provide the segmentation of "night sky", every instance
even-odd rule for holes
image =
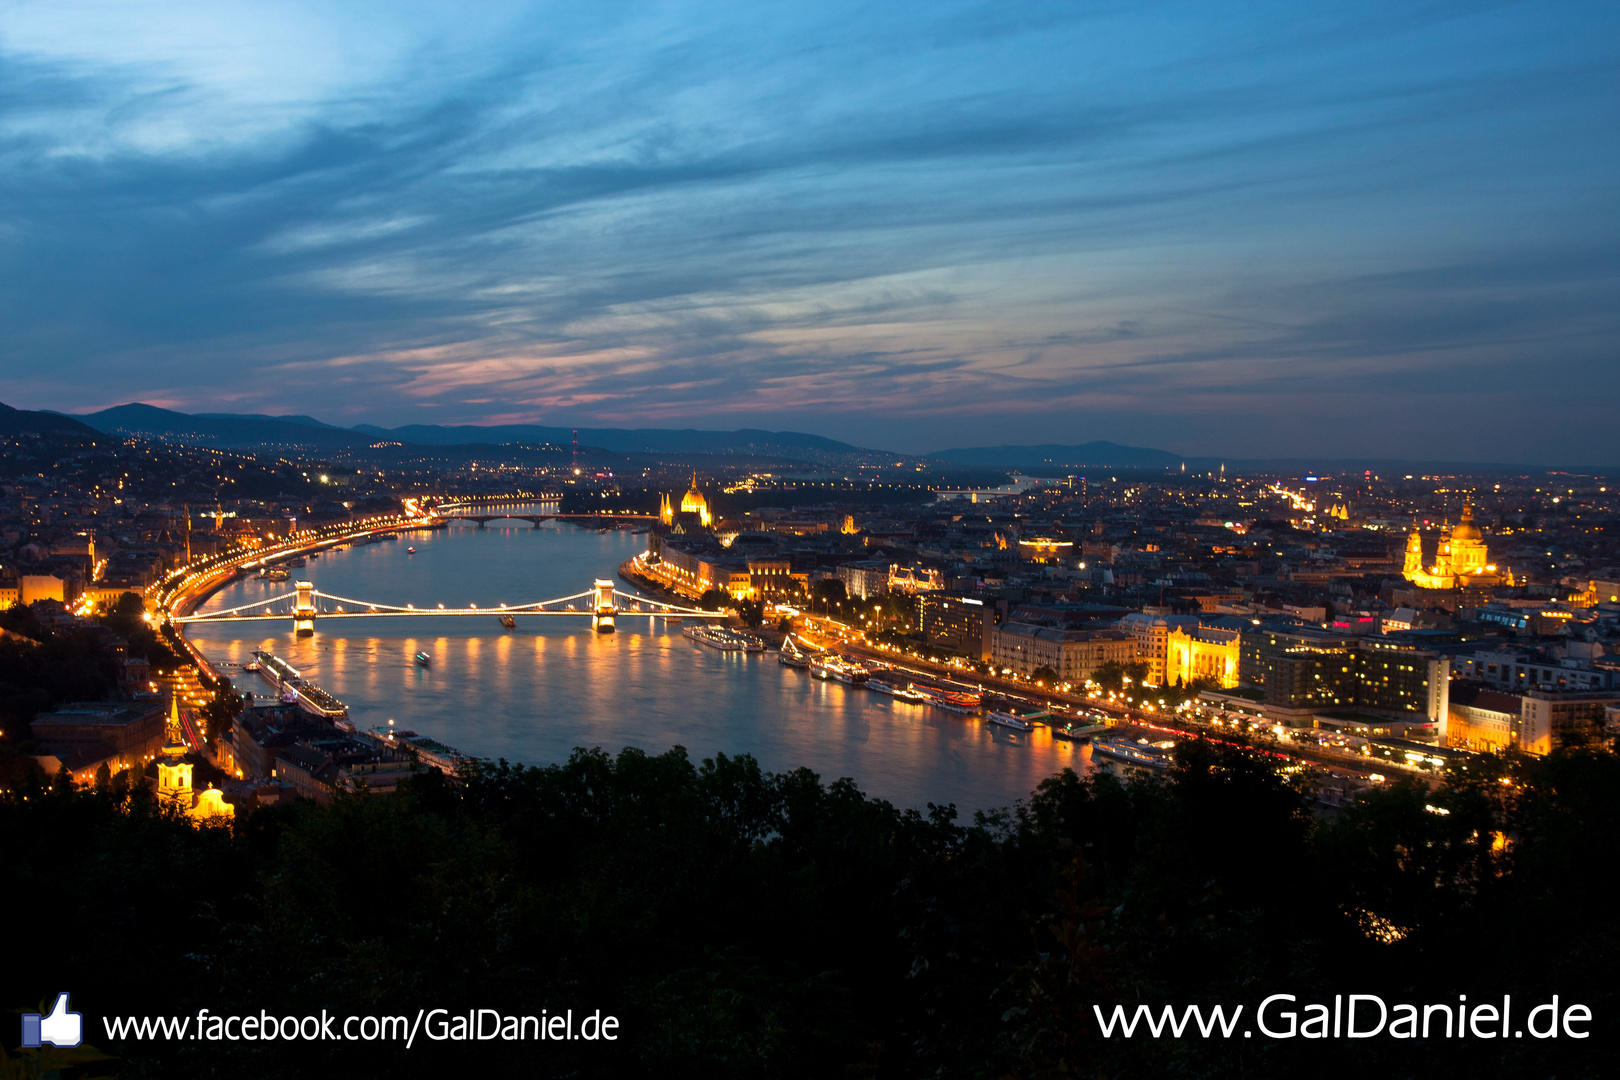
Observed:
[[[1607,3],[1084,3],[658,4],[21,2],[0,5],[0,401],[79,413],[135,399],[188,411],[309,413],[336,424],[531,422],[566,425],[794,428],[894,450],[1104,439],[1198,455],[1358,455],[1589,465],[1620,465],[1620,7]]]

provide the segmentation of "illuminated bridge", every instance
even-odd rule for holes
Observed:
[[[508,520],[529,522],[538,529],[544,521],[557,520],[590,521],[603,523],[627,521],[656,521],[657,515],[614,511],[561,512],[560,510],[544,511],[544,507],[556,507],[560,505],[561,495],[545,494],[525,499],[464,500],[427,507],[427,512],[444,521],[459,520],[475,522],[482,528],[492,521]],[[542,508],[541,512],[534,512],[534,507]]]
[[[616,617],[646,615],[650,619],[665,618],[724,619],[724,613],[679,606],[620,591],[611,580],[596,579],[590,589],[569,596],[517,604],[498,604],[492,607],[431,605],[388,604],[337,596],[316,590],[311,582],[296,582],[292,591],[232,608],[174,616],[172,622],[179,625],[247,621],[291,620],[299,633],[313,632],[315,619],[467,616],[496,617],[512,626],[518,617],[587,617],[598,632],[612,632]]]

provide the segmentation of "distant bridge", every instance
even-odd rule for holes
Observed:
[[[473,521],[483,528],[489,521],[504,520],[528,521],[537,529],[544,522],[550,520],[597,521],[605,523],[623,521],[656,521],[656,514],[605,512],[534,512],[533,508],[560,505],[562,495],[554,493],[541,493],[528,498],[498,497],[487,499],[463,499],[424,508],[425,512],[441,520],[456,520]]]
[[[656,515],[624,513],[566,513],[528,514],[512,512],[492,513],[476,513],[466,510],[454,510],[435,508],[432,512],[435,517],[445,521],[454,520],[472,521],[484,528],[489,521],[503,520],[528,521],[537,529],[542,523],[549,520],[597,521],[605,523],[628,521],[657,521]]]
[[[296,582],[292,591],[236,607],[173,617],[172,622],[181,625],[229,622],[291,620],[297,632],[312,633],[315,620],[392,617],[448,616],[517,617],[588,617],[599,632],[612,632],[615,617],[645,615],[651,618],[724,619],[724,613],[680,606],[620,591],[611,580],[597,579],[591,588],[572,595],[547,600],[482,607],[470,604],[464,607],[397,605],[343,597],[317,591],[311,582]]]

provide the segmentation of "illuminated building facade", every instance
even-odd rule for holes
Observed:
[[[1045,537],[1026,538],[1017,541],[1018,552],[1021,559],[1043,565],[1060,563],[1074,553],[1074,545],[1072,541]]]
[[[712,523],[712,517],[706,498],[698,488],[696,481],[696,476],[694,472],[691,487],[682,498],[680,509],[683,514],[696,514],[702,527],[709,527]]]
[[[1175,628],[1166,634],[1165,685],[1187,685],[1199,679],[1213,682],[1222,688],[1235,688],[1238,684],[1241,635],[1236,631],[1195,626],[1190,629]]]
[[[1149,671],[1147,681],[1154,685],[1166,685],[1169,634],[1173,630],[1194,630],[1200,625],[1197,617],[1159,614],[1150,611],[1128,614],[1119,621],[1118,628],[1132,636],[1137,645],[1137,659],[1147,662]]]
[[[1108,662],[1130,663],[1136,656],[1135,640],[1129,635],[1119,630],[1086,631],[1011,622],[993,629],[991,663],[1028,677],[1043,666],[1055,672],[1058,681],[1079,685],[1085,683],[1100,666]]]
[[[1490,562],[1487,546],[1478,527],[1474,524],[1472,507],[1465,504],[1458,524],[1445,530],[1442,534],[1433,560],[1426,560],[1422,545],[1422,539],[1415,522],[1409,535],[1403,567],[1403,577],[1417,586],[1430,589],[1483,588],[1514,584],[1511,572]]]
[[[924,594],[919,599],[921,633],[929,646],[969,657],[976,660],[989,660],[992,653],[992,636],[998,621],[1005,613],[1006,601],[937,594]]]
[[[158,760],[157,794],[160,802],[173,805],[193,819],[225,818],[234,817],[234,806],[223,802],[223,792],[211,786],[201,792],[193,788],[193,765],[182,758],[187,748],[181,744],[171,744],[164,747],[164,756]]]
[[[710,527],[714,521],[705,495],[698,488],[695,471],[689,489],[682,497],[678,505],[674,504],[670,495],[666,493],[661,495],[659,515],[661,523],[667,526],[675,524],[677,513],[688,516],[687,520],[704,528]]]
[[[1311,710],[1350,708],[1385,715],[1423,720],[1439,726],[1442,737],[1449,710],[1450,657],[1400,641],[1340,634],[1303,627],[1257,627],[1240,635],[1239,684],[1263,690],[1267,711]]]

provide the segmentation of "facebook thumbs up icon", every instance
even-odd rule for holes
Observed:
[[[40,1047],[44,1042],[62,1048],[77,1047],[82,1042],[82,1017],[80,1013],[68,1011],[68,992],[60,993],[50,1015],[26,1014],[22,1015],[22,1032],[21,1047]]]

